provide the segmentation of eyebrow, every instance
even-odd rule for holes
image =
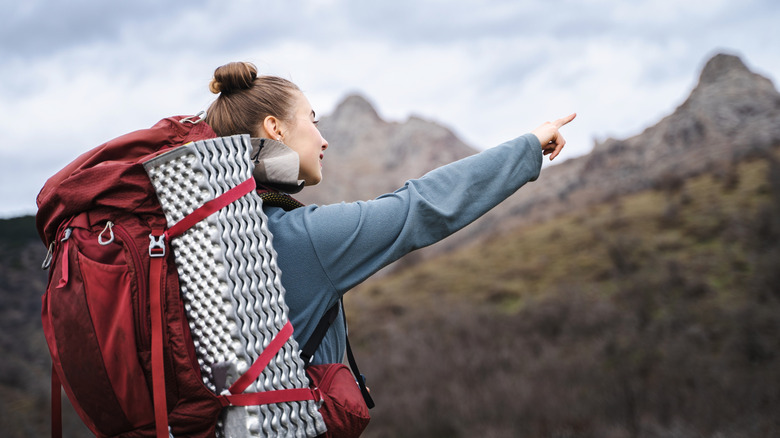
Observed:
[[[311,113],[312,118],[316,119],[316,114],[314,110],[312,110]]]

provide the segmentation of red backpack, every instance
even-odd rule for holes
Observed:
[[[38,196],[37,228],[42,239],[49,249],[49,283],[42,301],[42,323],[52,360],[52,434],[61,435],[59,408],[60,382],[80,418],[96,436],[155,436],[155,413],[152,401],[152,319],[150,315],[150,257],[142,248],[149,247],[149,235],[152,229],[165,229],[166,223],[141,162],[156,154],[185,143],[216,136],[208,125],[187,123],[179,117],[161,120],[154,127],[124,135],[87,152],[49,179]],[[168,256],[159,282],[165,294],[155,303],[165,309],[163,362],[167,378],[164,383],[168,420],[177,435],[212,437],[222,405],[214,394],[207,390],[202,383],[181,301],[175,265]]]
[[[48,180],[38,196],[37,229],[49,250],[44,266],[50,269],[48,286],[42,300],[42,322],[52,361],[52,435],[61,437],[60,385],[65,391],[75,410],[91,431],[100,437],[166,437],[170,436],[215,437],[218,417],[225,406],[246,406],[302,400],[323,400],[317,389],[296,389],[233,395],[216,395],[204,385],[182,299],[173,251],[159,252],[158,239],[166,230],[166,220],[142,163],[173,148],[187,143],[217,137],[210,127],[191,118],[174,117],[162,120],[151,128],[134,132],[110,141],[84,154]],[[268,360],[275,355],[274,340],[262,354]],[[259,357],[252,367],[264,368]]]

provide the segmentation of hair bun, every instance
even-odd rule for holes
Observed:
[[[217,94],[221,93],[228,94],[238,91],[251,88],[254,81],[257,77],[257,70],[256,66],[248,62],[231,62],[216,69],[213,77],[209,84],[209,89],[212,93]]]

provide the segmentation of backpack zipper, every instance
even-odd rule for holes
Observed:
[[[317,387],[323,391],[327,393],[337,372],[340,370],[340,366],[335,364],[328,367],[326,371],[323,375]]]
[[[142,263],[142,258],[135,242],[127,231],[120,224],[113,224],[113,230],[124,243],[131,255],[138,283],[138,293],[137,298],[138,302],[137,311],[135,316],[136,332],[137,337],[136,342],[140,351],[145,351],[150,348],[149,331],[146,324],[147,319],[148,285]]]

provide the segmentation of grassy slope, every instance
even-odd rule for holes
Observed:
[[[494,238],[485,244],[459,251],[433,260],[395,276],[361,285],[360,291],[400,305],[426,299],[440,292],[479,302],[500,303],[505,311],[516,311],[528,298],[541,295],[553,288],[570,283],[588,286],[606,293],[615,292],[614,274],[618,271],[632,271],[647,268],[646,263],[658,258],[675,259],[702,274],[709,285],[725,293],[753,273],[751,267],[747,264],[745,242],[730,234],[739,232],[741,216],[755,211],[771,200],[766,175],[768,162],[760,160],[743,164],[736,170],[739,180],[734,182],[732,176],[724,178],[711,174],[703,175],[674,188],[648,191],[596,206]]]
[[[664,181],[659,187],[499,236],[487,243],[432,260],[394,276],[370,281],[349,294],[347,303],[353,336],[373,380],[379,405],[369,436],[665,436],[708,436],[716,431],[726,436],[768,436],[779,431],[771,413],[780,409],[780,295],[777,284],[780,267],[780,187],[777,154],[721,168],[685,181]]]

